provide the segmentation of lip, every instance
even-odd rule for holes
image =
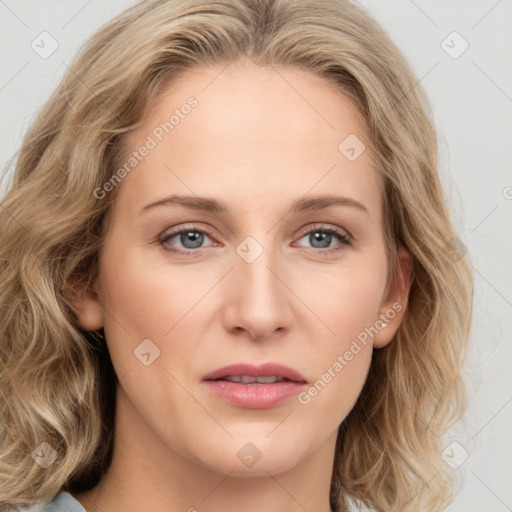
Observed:
[[[258,366],[247,364],[237,364],[224,367],[204,376],[202,382],[207,389],[223,401],[240,408],[251,409],[265,409],[277,406],[299,393],[307,383],[306,379],[298,372],[288,367],[274,363],[268,363]],[[221,380],[228,376],[243,376],[241,375],[257,377],[273,376],[286,378],[286,381],[265,384],[261,383],[247,384]]]
[[[261,377],[274,376],[286,378],[290,381],[298,383],[307,383],[306,379],[298,371],[283,365],[276,363],[266,363],[259,366],[243,363],[226,366],[210,373],[203,377],[203,380],[211,381],[214,380],[222,379],[228,376],[241,376],[243,375],[257,377]]]

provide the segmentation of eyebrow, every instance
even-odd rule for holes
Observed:
[[[229,209],[224,202],[211,198],[195,196],[179,195],[171,195],[148,204],[141,208],[140,215],[148,210],[156,207],[177,204],[190,209],[215,213],[227,213]],[[353,207],[367,213],[369,213],[367,208],[361,203],[353,199],[345,197],[330,195],[324,195],[305,198],[301,198],[292,202],[290,211],[295,213],[298,212],[311,211],[323,209],[333,205]]]

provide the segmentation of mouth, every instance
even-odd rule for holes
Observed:
[[[293,369],[277,363],[268,363],[258,366],[251,365],[251,364],[242,363],[224,367],[210,373],[202,378],[206,381],[215,381],[222,380],[250,385],[251,384],[271,384],[279,382],[286,382],[307,383],[306,379],[297,371]]]
[[[241,383],[250,385],[253,384],[272,384],[278,382],[291,381],[283,377],[274,376],[262,377],[257,377],[245,375],[240,376],[238,375],[230,375],[220,379],[215,380],[225,380],[225,381]]]
[[[267,409],[282,404],[301,391],[307,383],[306,379],[297,371],[282,365],[270,363],[259,366],[255,366],[247,364],[241,364],[228,366],[215,371],[205,376],[203,382],[207,389],[218,398],[236,407],[248,409]]]

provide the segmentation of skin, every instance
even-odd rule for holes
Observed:
[[[139,128],[126,141],[127,155],[141,147],[155,128],[193,95],[199,104],[155,147],[122,182],[109,221],[98,280],[77,304],[80,324],[87,329],[103,328],[118,380],[114,460],[98,487],[75,496],[88,511],[178,511],[221,512],[275,510],[328,512],[331,474],[338,427],[355,404],[367,376],[373,349],[387,346],[399,326],[405,307],[411,258],[401,249],[399,273],[389,280],[383,231],[381,184],[371,165],[370,150],[350,162],[337,148],[344,138],[353,133],[369,147],[369,135],[360,114],[345,96],[322,78],[300,69],[260,67],[245,61],[230,66],[193,69],[165,89]],[[308,404],[301,404],[295,396],[277,407],[253,410],[238,408],[209,393],[200,381],[205,374],[229,364],[278,362],[298,370],[311,384],[318,380],[365,328],[371,326],[397,302],[404,306],[327,384]],[[139,212],[146,205],[172,194],[202,196],[225,202],[229,211],[215,214],[170,203]],[[165,248],[185,248],[179,235],[160,245],[159,236],[189,225],[212,233],[204,236],[203,249],[189,249],[189,255],[178,255]],[[319,195],[341,195],[365,206],[334,205],[314,211],[291,213],[292,201]],[[133,354],[138,345],[148,337],[160,350],[160,355],[147,367]],[[245,261],[235,250],[248,235],[254,238],[264,251],[252,263]],[[351,245],[342,244],[334,235],[325,246],[315,240],[318,225],[350,234]],[[250,441],[262,455],[251,469],[242,464],[236,453]]]

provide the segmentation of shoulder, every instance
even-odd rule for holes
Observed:
[[[61,492],[54,497],[54,498],[51,502],[34,505],[28,508],[21,509],[19,512],[86,512],[82,505],[70,494],[67,492]]]

